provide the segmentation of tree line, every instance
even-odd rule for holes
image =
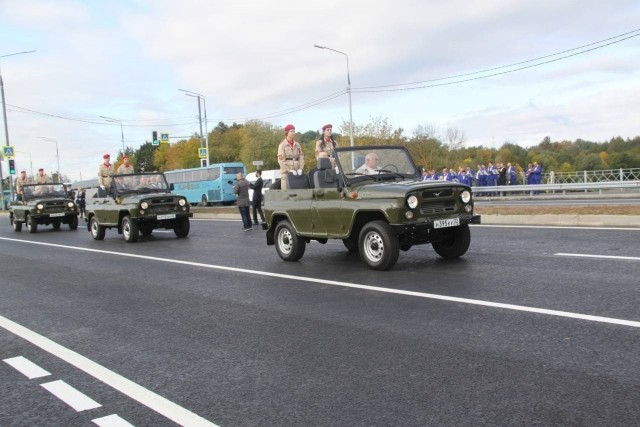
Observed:
[[[466,146],[467,138],[464,131],[454,127],[440,130],[430,125],[420,125],[409,135],[401,128],[393,128],[386,117],[370,117],[370,122],[362,125],[354,125],[354,144],[359,146],[366,145],[402,145],[408,149],[416,163],[430,169],[454,168],[470,166],[475,169],[478,164],[499,163],[510,163],[525,168],[529,163],[538,162],[546,171],[564,172],[629,168],[640,168],[640,135],[633,138],[612,137],[609,141],[595,142],[578,139],[574,141],[552,141],[550,137],[545,137],[538,145],[525,148],[507,140],[498,148],[483,146]],[[208,133],[209,163],[243,162],[249,171],[255,170],[252,161],[262,160],[263,164],[260,168],[266,170],[279,168],[277,160],[277,146],[285,137],[283,129],[263,121],[252,121],[242,124],[225,125],[222,121]],[[198,150],[201,146],[199,135],[195,134],[190,138],[170,144],[154,146],[148,141],[137,150],[127,147],[126,151],[132,158],[136,170],[161,171],[200,167],[200,162]],[[307,170],[314,166],[315,141],[320,137],[319,132],[311,130],[296,134],[296,140],[301,143],[305,156]],[[334,137],[342,147],[350,144],[348,135],[349,122],[342,122],[338,127],[334,126]],[[116,167],[121,163],[121,152]]]

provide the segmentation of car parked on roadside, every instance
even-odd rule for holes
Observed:
[[[87,216],[87,228],[95,240],[104,240],[106,229],[116,228],[126,242],[136,242],[140,235],[147,236],[151,235],[154,229],[172,229],[177,237],[183,238],[188,236],[190,229],[189,219],[193,216],[186,198],[172,193],[173,184],[169,185],[162,173],[139,173],[113,176],[110,188],[99,191],[96,197],[87,200],[86,210]]]
[[[275,245],[278,254],[284,261],[297,261],[304,255],[306,244],[313,240],[324,243],[331,239],[340,239],[349,252],[359,252],[361,259],[373,270],[386,270],[396,265],[400,251],[407,251],[414,245],[430,244],[438,255],[445,258],[456,258],[465,254],[470,245],[469,223],[480,223],[480,215],[475,215],[471,188],[456,181],[421,181],[421,168],[417,167],[405,147],[389,146],[336,147],[336,167],[332,168],[330,158],[317,158],[317,169],[308,174],[298,175],[290,172],[287,176],[287,190],[272,189],[265,194],[266,236],[268,245]]]
[[[16,232],[20,232],[24,223],[30,233],[36,233],[39,225],[52,225],[54,230],[59,230],[62,224],[67,224],[71,230],[76,230],[78,226],[78,209],[65,184],[24,184],[22,201],[13,202],[9,207],[9,215],[12,226]]]

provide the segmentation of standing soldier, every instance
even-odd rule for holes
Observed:
[[[20,176],[16,179],[15,183],[16,195],[16,200],[19,201],[23,201],[24,192],[23,188],[25,184],[28,184],[28,180],[25,169],[20,172]]]
[[[324,152],[330,160],[333,168],[335,165],[335,154],[334,149],[337,145],[336,141],[332,138],[332,124],[326,124],[322,127],[323,135],[316,143],[315,152],[315,158],[319,157],[320,153]]]
[[[103,163],[99,165],[98,178],[98,182],[102,190],[104,190],[110,186],[112,178],[114,174],[114,170],[113,165],[110,164],[110,154],[103,154]]]
[[[130,163],[130,158],[126,153],[123,157],[123,164],[119,166],[117,170],[117,174],[133,174],[134,172],[134,168]]]
[[[38,173],[35,178],[34,181],[35,184],[44,184],[48,182],[47,176],[44,173],[44,169],[42,168],[41,167],[38,171]]]
[[[299,171],[300,174],[304,166],[304,155],[300,144],[294,140],[295,132],[295,128],[292,124],[288,124],[285,129],[286,138],[278,145],[278,162],[280,166],[281,178],[281,189],[287,189],[287,173],[291,171]]]

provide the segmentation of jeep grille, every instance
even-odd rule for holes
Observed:
[[[434,202],[425,202],[421,204],[420,210],[421,214],[426,215],[436,214],[443,213],[451,212],[455,211],[455,203],[452,199],[451,201],[432,203]]]
[[[149,204],[148,212],[169,211],[175,211],[179,208],[174,197],[157,197],[146,200]]]

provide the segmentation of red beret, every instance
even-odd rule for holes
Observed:
[[[295,130],[295,126],[291,124],[287,124],[289,125],[286,125],[284,129],[286,133],[287,132],[288,132],[293,129],[294,130]]]
[[[104,154],[103,157],[103,159],[110,158],[110,154]]]
[[[322,129],[323,131],[327,129],[327,128],[332,129],[332,124],[324,124],[326,125],[322,126]]]

